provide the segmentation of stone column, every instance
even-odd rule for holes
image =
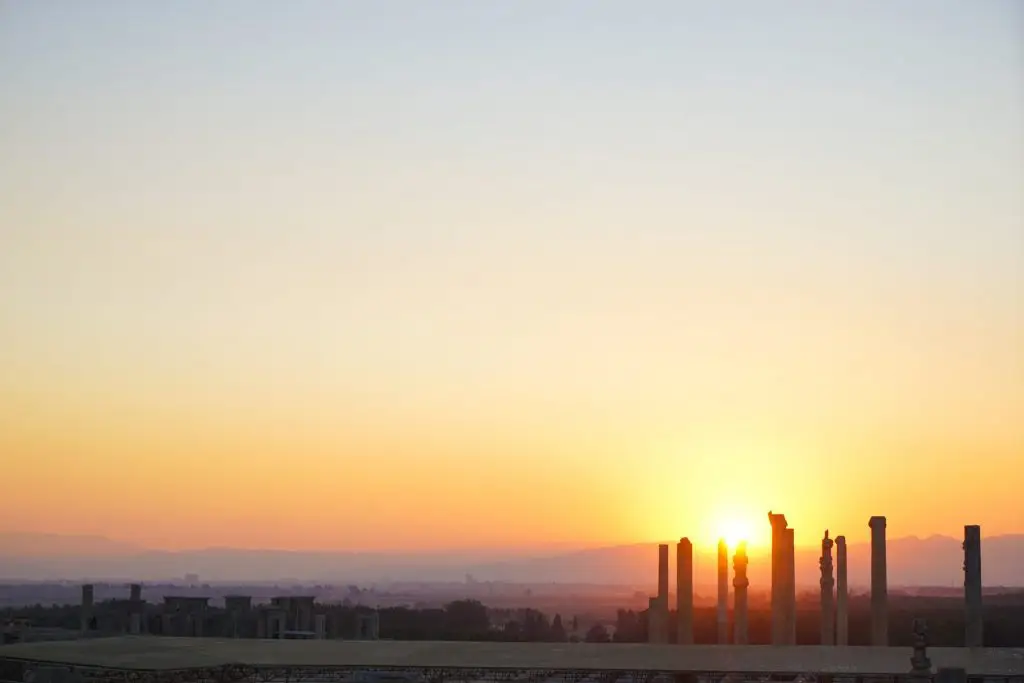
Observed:
[[[726,541],[722,539],[718,544],[717,581],[717,639],[719,644],[728,644],[728,624],[729,568],[728,549]]]
[[[848,645],[848,596],[847,573],[847,549],[845,536],[840,535],[836,539],[837,563],[836,625],[836,644],[842,646]]]
[[[771,623],[772,645],[784,645],[785,616],[784,612],[785,598],[785,592],[784,579],[786,575],[786,569],[783,559],[783,536],[787,523],[784,515],[769,512],[768,517],[772,530],[771,573]]]
[[[91,621],[93,616],[94,588],[93,584],[84,584],[81,589],[81,601],[80,624],[80,628],[82,632],[86,632],[90,630]]]
[[[869,521],[869,526],[871,530],[871,644],[875,646],[888,646],[887,577],[886,540],[886,518],[882,516],[872,516]]]
[[[785,644],[790,645],[796,645],[796,592],[795,569],[795,548],[794,529],[788,528],[783,531],[783,539],[785,570],[785,615],[784,628]]]
[[[733,580],[734,592],[734,645],[748,645],[748,590],[749,582],[747,575],[748,558],[746,551],[746,542],[739,542],[733,560],[734,571],[735,575]]]
[[[658,586],[656,610],[658,614],[655,620],[657,627],[655,643],[668,643],[668,635],[667,631],[668,623],[669,564],[669,544],[658,544]]]
[[[666,544],[659,544],[658,549],[658,574],[657,597],[667,605],[668,603],[669,581],[669,546]]]
[[[316,614],[314,617],[314,622],[316,638],[322,640],[326,638],[326,614]]]
[[[965,647],[983,647],[982,579],[981,574],[981,536],[980,525],[965,525],[964,530],[964,540],[963,544],[964,556],[965,588]]]
[[[820,640],[820,645],[834,645],[835,622],[834,611],[834,598],[833,591],[834,587],[832,553],[833,540],[829,538],[829,533],[826,529],[822,542],[819,563],[821,573],[820,582],[820,609],[821,613]]]
[[[677,611],[677,643],[684,645],[693,644],[693,562],[692,545],[688,538],[683,537],[677,545],[677,591],[676,595]]]
[[[380,614],[379,608],[372,611],[370,624],[371,630],[370,636],[372,640],[378,640],[380,637]]]
[[[141,597],[141,584],[135,583],[130,584],[129,604],[129,631],[133,634],[141,634],[144,624],[145,604]]]
[[[656,596],[649,597],[647,616],[648,644],[660,644],[664,642],[661,639],[663,627],[663,621],[661,618],[660,599]]]

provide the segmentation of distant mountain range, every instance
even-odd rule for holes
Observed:
[[[0,580],[119,579],[148,581],[178,579],[191,572],[205,581],[292,581],[334,583],[463,581],[468,574],[476,580],[524,583],[577,583],[631,586],[651,591],[656,583],[656,544],[640,544],[503,557],[492,551],[445,553],[398,553],[309,552],[215,548],[174,552],[149,549],[101,537],[0,533]],[[941,536],[920,539],[913,536],[887,541],[888,577],[890,586],[960,586],[963,580],[961,540]],[[1024,586],[1024,534],[984,537],[982,545],[983,579],[986,586]],[[849,544],[849,578],[852,590],[868,585],[870,554],[868,543]],[[818,584],[818,548],[797,548],[797,583],[810,587]],[[701,587],[715,584],[715,558],[713,550],[695,556],[695,583]],[[765,554],[752,554],[748,572],[752,584],[769,586],[769,563]],[[671,574],[674,578],[674,545],[670,554]]]

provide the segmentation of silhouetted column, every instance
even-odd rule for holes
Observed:
[[[788,528],[783,531],[783,539],[785,570],[785,583],[786,587],[785,600],[785,614],[784,629],[785,643],[789,645],[796,645],[796,592],[795,569],[795,548],[794,529]]]
[[[749,582],[747,575],[748,558],[746,551],[746,542],[739,542],[733,560],[734,571],[735,575],[733,580],[734,592],[734,644],[739,645],[748,645],[748,590]]]
[[[141,632],[141,614],[137,612],[131,612],[129,619],[129,632],[133,635],[139,635]]]
[[[657,625],[655,636],[655,642],[662,643],[668,643],[667,629],[668,625],[668,603],[669,581],[669,544],[658,544],[658,587],[656,608],[657,616],[654,621]]]
[[[771,571],[771,624],[772,644],[777,645],[785,644],[785,596],[786,592],[784,584],[786,573],[786,566],[783,560],[783,538],[787,523],[784,515],[769,512],[768,517],[772,530]]]
[[[321,640],[326,638],[326,614],[316,614],[314,617],[314,622],[316,638]]]
[[[652,644],[660,644],[664,642],[661,638],[663,630],[662,610],[660,608],[660,599],[656,596],[649,597],[647,616],[648,642]]]
[[[872,637],[871,644],[875,646],[888,646],[887,576],[886,541],[886,518],[882,516],[872,516],[869,521],[869,526],[871,530],[871,631]]]
[[[677,545],[677,594],[677,643],[686,645],[693,644],[693,562],[692,545],[688,538],[683,537]]]
[[[133,603],[137,603],[141,601],[141,584],[134,583],[130,585],[130,594],[129,598]]]
[[[669,581],[669,546],[666,544],[659,544],[658,549],[658,574],[657,597],[667,605],[668,603]]]
[[[848,645],[848,597],[847,574],[847,549],[845,536],[840,535],[836,539],[837,563],[836,625],[836,644],[842,646]]]
[[[965,647],[983,647],[983,639],[982,579],[981,574],[981,536],[980,525],[966,525],[964,529],[964,540],[963,544],[964,556],[965,590]]]
[[[821,572],[820,585],[820,595],[821,625],[820,644],[825,645],[834,645],[834,631],[835,621],[833,597],[834,582],[833,573],[832,553],[833,541],[829,537],[829,533],[826,529],[822,543],[821,556],[819,562]]]
[[[725,539],[718,542],[717,585],[717,638],[719,644],[727,644],[729,640],[728,635],[728,608],[729,582],[728,577],[729,571],[728,548]]]
[[[80,630],[83,632],[90,630],[90,624],[93,616],[94,588],[93,584],[83,584],[81,592]]]

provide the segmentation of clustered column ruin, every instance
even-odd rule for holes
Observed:
[[[872,516],[869,521],[869,526],[871,530],[871,644],[875,646],[888,646],[887,574],[886,541],[886,518],[882,516]]]
[[[690,539],[683,537],[677,545],[677,579],[676,583],[677,627],[677,636],[676,640],[678,644],[688,645],[693,643],[693,548]]]
[[[826,528],[821,542],[820,571],[820,643],[827,646],[849,646],[849,599],[847,538],[841,535],[832,540]],[[796,645],[796,590],[794,529],[789,527],[784,515],[769,512],[768,517],[772,530],[771,567],[771,621],[772,645]],[[871,533],[870,565],[871,645],[888,646],[888,606],[886,532],[887,522],[885,516],[873,516],[868,520]],[[983,630],[980,526],[968,525],[964,527],[964,555],[966,628],[965,643],[968,647],[983,647]],[[693,545],[685,536],[677,545],[677,644],[692,644],[694,639],[693,602]],[[740,541],[733,557],[734,580],[733,643],[749,644],[749,589],[747,545]],[[667,642],[668,547],[662,544],[659,548],[658,597],[650,599],[651,642]],[[729,642],[728,607],[729,592],[727,543],[720,539],[718,546],[717,579],[717,641],[722,644]],[[837,553],[833,565],[833,546]]]
[[[739,542],[733,560],[735,577],[733,581],[734,591],[734,643],[738,645],[748,644],[748,591],[749,581],[747,577],[747,570],[748,560],[746,550],[746,542]]]
[[[833,609],[833,591],[834,585],[832,555],[833,540],[829,538],[829,533],[826,529],[821,546],[821,556],[819,562],[821,572],[820,585],[820,595],[821,605],[820,609],[821,623],[820,644],[825,645],[834,645],[835,619]]]
[[[848,645],[848,596],[847,573],[847,549],[845,536],[841,535],[836,538],[837,564],[836,624],[836,644],[842,646]]]
[[[728,621],[729,569],[728,548],[725,539],[718,542],[717,585],[717,637],[719,645],[729,643],[728,632]]]
[[[965,525],[964,530],[964,540],[963,544],[964,558],[963,568],[965,576],[965,646],[974,648],[983,646],[982,582],[981,573],[981,531],[979,525]]]

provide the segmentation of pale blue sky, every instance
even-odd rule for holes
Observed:
[[[715,443],[802,443],[799,453],[862,440],[895,439],[924,458],[924,431],[940,429],[951,444],[991,440],[994,459],[1024,445],[1018,414],[1024,399],[1024,4],[1012,0],[688,1],[494,1],[38,0],[0,3],[0,389],[40,414],[94,410],[97,423],[130,409],[147,416],[192,413],[238,427],[282,413],[341,442],[338,413],[359,424],[416,425],[456,444],[446,425],[476,425],[483,433],[566,432],[560,458],[591,457],[579,434],[637,446],[641,462],[675,457],[696,439],[714,456]]]

